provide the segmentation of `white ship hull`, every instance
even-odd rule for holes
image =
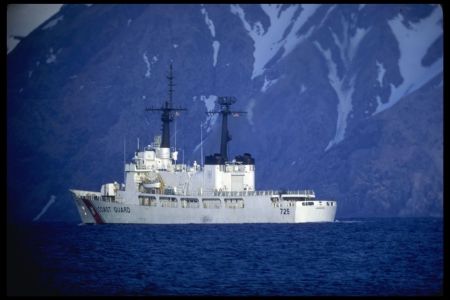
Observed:
[[[231,206],[226,206],[225,201],[226,197],[215,197],[220,200],[220,208],[205,208],[202,202],[202,197],[198,197],[198,207],[189,207],[181,200],[183,196],[169,195],[178,200],[173,202],[172,207],[165,207],[157,200],[154,206],[126,204],[103,200],[99,193],[83,191],[73,191],[76,205],[83,223],[99,224],[104,223],[155,224],[191,224],[214,223],[218,224],[229,223],[295,223],[318,222],[334,222],[336,211],[336,202],[324,200],[284,201],[273,203],[269,195],[241,196],[243,207]],[[164,197],[168,195],[155,195],[155,198]],[[87,192],[91,196],[85,196]]]

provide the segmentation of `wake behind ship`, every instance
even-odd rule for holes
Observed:
[[[278,190],[255,190],[255,159],[248,153],[238,155],[230,161],[228,157],[228,143],[231,139],[228,130],[228,115],[245,112],[230,111],[230,106],[237,101],[232,97],[219,97],[217,103],[220,107],[219,111],[207,112],[221,114],[222,124],[220,152],[205,157],[204,165],[195,163],[191,165],[177,163],[178,152],[170,147],[170,124],[174,119],[176,113],[187,109],[172,106],[173,83],[172,66],[170,66],[169,81],[169,97],[160,108],[148,108],[147,111],[161,112],[162,136],[156,136],[152,144],[137,150],[131,162],[125,164],[125,184],[115,183],[102,184],[100,192],[71,189],[82,222],[95,224],[112,223],[163,224],[214,223],[293,223],[316,222],[333,222],[336,214],[336,200],[317,200],[313,190],[282,191]]]

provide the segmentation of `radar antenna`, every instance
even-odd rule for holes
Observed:
[[[173,78],[174,78],[173,73],[172,62],[170,65],[169,73],[166,78],[169,80],[168,85],[168,98],[160,108],[151,107],[146,109],[146,111],[162,111],[161,117],[162,125],[162,137],[161,148],[170,148],[170,124],[174,119],[176,115],[176,112],[181,111],[186,111],[186,108],[177,107],[173,107],[173,93],[174,89]]]

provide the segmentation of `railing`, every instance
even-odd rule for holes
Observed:
[[[81,198],[85,198],[91,200],[98,201],[113,202],[117,202],[115,198],[115,196],[106,196],[99,194],[87,193],[83,195],[77,195]]]
[[[262,190],[258,191],[206,191],[195,193],[191,193],[191,195],[202,196],[222,196],[226,197],[235,196],[260,196],[283,195],[300,195],[311,196],[315,196],[314,191],[312,190]]]
[[[199,196],[206,197],[211,196],[220,197],[253,196],[268,196],[277,195],[275,196],[298,195],[304,196],[307,198],[315,198],[314,190],[261,190],[259,191],[204,191],[196,193],[188,193],[178,192],[170,195],[182,196]],[[84,198],[92,200],[99,201],[99,200],[109,202],[118,202],[119,199],[116,199],[116,196],[105,196],[98,193],[84,193],[77,196]],[[148,194],[144,193],[140,194],[144,196]],[[161,194],[161,196],[168,195],[166,194]]]

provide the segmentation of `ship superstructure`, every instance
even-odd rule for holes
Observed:
[[[336,200],[316,200],[313,190],[283,191],[275,190],[255,191],[255,160],[248,152],[229,160],[228,153],[228,143],[231,139],[228,129],[228,117],[232,114],[241,114],[246,112],[230,110],[230,106],[236,102],[235,97],[218,97],[217,103],[221,110],[207,112],[211,114],[221,114],[222,120],[220,152],[206,156],[204,166],[195,162],[191,165],[178,163],[178,152],[170,147],[170,124],[173,120],[175,113],[186,109],[173,107],[173,71],[170,65],[169,82],[169,97],[160,108],[147,108],[146,111],[161,112],[162,135],[155,137],[153,143],[137,150],[131,161],[125,164],[125,184],[108,183],[101,186],[100,192],[77,190],[71,190],[83,223],[129,223],[152,224],[221,223],[283,223],[334,222],[336,210]]]

